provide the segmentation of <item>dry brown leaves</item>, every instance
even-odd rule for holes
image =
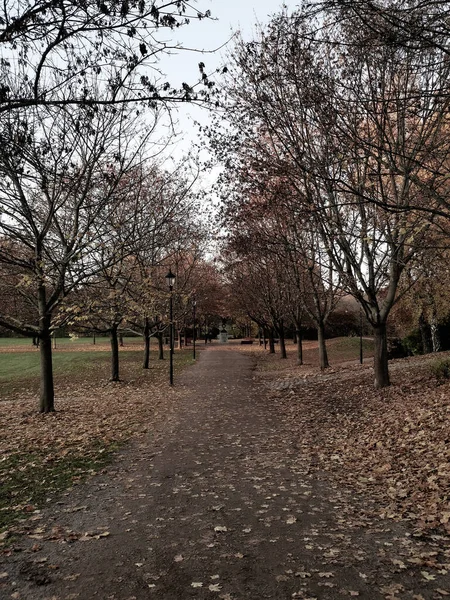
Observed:
[[[286,379],[282,380],[284,388],[271,392],[275,400],[282,404],[284,414],[290,421],[302,452],[310,455],[311,463],[323,470],[327,470],[345,484],[366,494],[376,501],[378,513],[385,518],[412,520],[418,532],[437,530],[450,532],[450,382],[440,385],[431,374],[428,360],[424,357],[394,362],[392,366],[392,387],[382,390],[373,389],[372,369],[358,365],[305,378],[303,383],[299,383],[300,366],[292,386],[286,386]]]
[[[138,436],[152,430],[160,419],[167,420],[181,391],[168,385],[168,378],[164,364],[144,372],[137,363],[133,372],[129,371],[126,381],[117,383],[105,382],[96,378],[96,373],[88,373],[85,382],[78,376],[75,384],[69,379],[59,383],[55,400],[56,412],[48,414],[39,414],[36,395],[25,391],[19,397],[1,402],[0,421],[0,475],[4,489],[10,489],[11,498],[1,498],[3,510],[13,510],[22,515],[34,511],[36,507],[22,494],[16,495],[18,469],[24,472],[42,472],[43,467],[54,491],[69,485],[70,481],[61,484],[56,481],[61,471],[71,468],[73,484],[100,464],[102,455],[133,436]],[[82,459],[82,467],[73,469],[73,460]],[[33,475],[30,479],[30,499],[33,494]],[[26,488],[28,479],[25,474],[20,480]]]
[[[105,443],[121,441],[134,433],[147,431],[162,409],[166,410],[177,395],[177,391],[169,388],[163,377],[144,383],[110,383],[94,387],[89,382],[76,388],[67,387],[58,394],[55,401],[57,412],[45,415],[37,413],[37,402],[35,397],[31,396],[17,400],[5,401],[1,403],[0,424],[2,435],[0,442],[0,457],[9,456],[17,452],[48,452],[48,459],[52,460],[52,454],[64,455],[75,448],[79,451],[88,450],[96,440]]]

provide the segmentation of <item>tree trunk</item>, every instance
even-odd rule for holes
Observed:
[[[438,321],[436,316],[433,311],[430,323],[431,337],[432,346],[433,352],[439,352],[441,349],[441,343],[438,325]]]
[[[274,332],[272,328],[271,329],[270,327],[268,336],[269,338],[269,353],[271,354],[275,353],[274,333]]]
[[[111,355],[111,381],[119,381],[119,346],[117,326],[115,324],[110,331]]]
[[[52,346],[49,328],[45,328],[47,329],[41,332],[39,349],[40,347],[40,368],[41,372],[40,383],[40,413],[47,413],[54,412],[54,387],[53,378],[52,355]],[[45,320],[49,323],[50,319],[46,318]]]
[[[431,353],[432,349],[430,342],[429,329],[423,312],[420,313],[418,325],[421,337],[422,346],[422,350],[424,354]]]
[[[287,359],[286,345],[285,342],[285,333],[284,326],[285,325],[281,324],[278,331],[279,335],[280,353],[280,358],[283,359]]]
[[[157,336],[158,344],[158,348],[159,352],[158,359],[160,360],[164,360],[164,349],[163,338],[163,334],[162,332],[158,332]]]
[[[302,336],[302,332],[300,328],[298,327],[296,331],[297,347],[297,364],[299,365],[303,365],[303,357]]]
[[[149,323],[146,317],[145,322],[143,335],[144,341],[144,350],[143,365],[143,369],[149,369],[150,351],[150,328]]]
[[[375,388],[381,388],[389,386],[390,384],[388,365],[387,342],[387,338],[386,323],[382,323],[374,326],[375,342],[374,369],[375,379]]]
[[[266,330],[264,327],[263,331],[263,335],[264,349],[265,351],[267,348],[267,339]]]
[[[47,313],[46,290],[45,285],[39,285],[38,292],[39,327],[40,369],[40,412],[45,413],[54,412],[54,388],[52,358],[52,342],[50,333],[51,315]]]
[[[318,334],[319,355],[319,359],[320,369],[324,370],[329,367],[325,337],[325,326],[322,321],[317,328]]]

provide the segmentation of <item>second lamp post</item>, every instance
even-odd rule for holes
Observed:
[[[170,349],[169,353],[170,363],[170,385],[173,385],[173,365],[174,343],[174,335],[173,312],[173,288],[176,278],[170,269],[168,274],[166,276],[167,285],[168,285],[170,293],[170,308],[169,319],[170,323],[169,327],[170,341]]]

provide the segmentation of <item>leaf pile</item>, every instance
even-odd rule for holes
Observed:
[[[124,365],[125,381],[120,383],[106,383],[101,381],[95,369],[85,371],[85,379],[67,377],[65,381],[58,381],[56,402],[57,412],[45,415],[37,413],[37,402],[35,394],[24,391],[20,397],[1,402],[0,427],[2,434],[0,441],[0,530],[18,519],[28,517],[56,493],[81,481],[88,475],[102,468],[110,459],[112,452],[132,436],[141,435],[149,431],[159,418],[167,419],[176,403],[180,391],[169,388],[166,363],[154,363],[149,371],[143,372],[139,362],[131,362]]]
[[[384,518],[411,520],[418,532],[450,532],[450,383],[441,384],[432,376],[429,360],[425,357],[395,361],[391,369],[393,382],[390,388],[379,390],[373,389],[372,368],[355,366],[320,375],[300,377],[302,367],[298,367],[296,377],[291,376],[271,383],[272,395],[289,421],[301,453],[310,457],[311,465],[330,472],[343,483],[374,499],[377,513]]]

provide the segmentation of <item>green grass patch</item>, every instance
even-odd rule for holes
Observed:
[[[0,462],[0,531],[4,530],[19,520],[28,517],[33,510],[43,506],[57,494],[76,483],[84,480],[110,463],[119,446],[116,442],[105,446],[97,442],[92,445],[89,453],[80,455],[75,452],[53,460],[35,453],[18,454],[7,457]]]
[[[52,343],[57,347],[68,348],[73,347],[90,345],[95,346],[110,346],[110,340],[108,336],[96,336],[94,345],[94,340],[92,336],[88,337],[79,337],[75,338],[65,337],[57,337]],[[10,348],[25,347],[34,348],[32,344],[32,338],[24,338],[0,337],[0,348]],[[143,340],[140,336],[131,337],[127,336],[123,338],[125,346],[132,345],[139,345],[143,346]],[[157,340],[153,337],[151,341],[152,346],[157,344]]]
[[[53,354],[53,365],[56,390],[60,384],[75,383],[91,378],[93,385],[109,378],[111,355],[109,351],[63,351],[59,353],[57,349]],[[5,399],[24,390],[29,390],[36,392],[39,387],[40,367],[39,350],[28,352],[22,352],[0,353],[0,379],[1,387],[0,400]],[[135,378],[146,373],[141,367],[143,357],[143,350],[125,349],[120,350],[119,360],[120,375],[121,379]],[[175,372],[193,363],[192,351],[188,349],[174,352],[174,364]],[[168,351],[165,352],[165,361],[159,361],[157,352],[152,350],[150,360],[150,370],[162,371],[168,369],[169,357]]]
[[[342,361],[355,359],[359,357],[360,341],[360,337],[341,337],[337,338],[333,338],[327,341],[327,348],[330,360]],[[374,353],[374,340],[369,338],[363,338],[362,342],[363,354],[364,358],[372,357]]]
[[[40,363],[39,350],[32,352],[22,352],[0,353],[0,379],[1,387],[0,400],[25,389],[37,390],[39,386],[40,370]],[[105,351],[83,352],[64,352],[58,353],[56,350],[53,354],[53,366],[56,386],[59,380],[69,377],[73,378],[74,382],[84,378],[94,371],[104,370],[109,363],[109,353]]]
[[[255,357],[257,364],[257,370],[262,371],[282,371],[296,366],[297,356],[297,347],[288,339],[286,346],[288,356],[288,360],[280,360],[280,351],[278,343],[275,348],[275,354],[269,354],[267,346],[267,351],[263,351],[258,347],[244,346],[241,351],[246,351],[250,354]],[[359,361],[360,337],[340,337],[327,339],[326,344],[328,358],[331,366],[344,362]],[[319,366],[319,358],[317,341],[305,340],[303,344],[303,361],[305,366]],[[374,353],[374,341],[370,338],[363,338],[363,358],[364,362],[371,360]]]
[[[5,347],[20,347],[27,346],[32,347],[32,338],[16,338],[4,337],[0,337],[0,348]]]
[[[445,358],[447,359],[442,359],[434,361],[430,364],[430,369],[432,373],[438,380],[442,381],[450,379],[450,358]]]
[[[0,461],[0,530],[9,529],[17,522],[30,516],[34,510],[44,507],[51,499],[77,482],[96,472],[111,461],[117,448],[128,440],[136,430],[136,423],[131,419],[129,428],[122,427],[123,421],[114,410],[93,413],[87,408],[91,392],[95,398],[96,388],[100,389],[100,398],[110,407],[112,401],[117,402],[124,388],[111,386],[105,388],[110,372],[110,353],[101,351],[92,352],[54,352],[56,393],[70,398],[71,389],[77,389],[77,396],[85,396],[80,405],[80,420],[83,439],[81,447],[75,431],[74,440],[70,440],[63,416],[61,422],[55,421],[52,432],[59,426],[56,445],[52,440],[53,435],[49,436],[50,443],[45,445],[45,425],[37,429],[38,433],[33,433],[30,439],[22,437],[18,451],[11,451],[7,443],[3,445]],[[130,349],[120,351],[120,375],[129,394],[133,385],[141,392],[148,385],[149,409],[141,403],[136,404],[145,417],[151,413],[153,382],[169,384],[169,353],[165,352],[165,360],[158,360],[156,351],[152,351],[149,370],[142,369],[143,351]],[[0,354],[2,398],[10,400],[16,397],[15,393],[25,381],[39,389],[39,353],[16,352],[9,354]],[[194,362],[190,350],[176,351],[174,355],[175,385],[182,370]],[[102,415],[102,425],[108,434],[104,439],[98,435],[97,416]],[[18,419],[28,419],[27,414],[17,413]],[[31,416],[29,427],[32,433],[35,421]],[[18,436],[11,427],[8,432],[14,439]],[[59,405],[57,400],[55,418],[57,420]],[[120,419],[116,430],[114,418]],[[92,438],[85,433],[92,430]],[[138,427],[142,427],[142,418]],[[4,367],[9,364],[9,371]]]
[[[26,379],[39,376],[40,370],[40,364],[39,351],[34,352],[24,352],[4,353],[0,354],[0,380],[10,381],[16,379]],[[93,363],[100,362],[105,362],[110,353],[106,352],[70,352],[58,353],[57,351],[53,353],[53,366],[55,374],[62,373],[69,373],[85,368],[89,368]]]

